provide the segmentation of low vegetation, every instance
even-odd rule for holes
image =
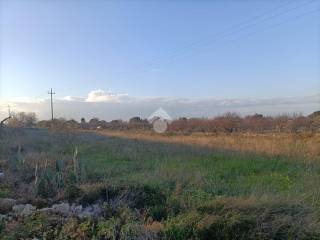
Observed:
[[[311,158],[306,155],[288,156],[277,154],[262,154],[224,150],[180,142],[152,141],[146,139],[103,136],[94,133],[39,129],[1,128],[0,169],[4,174],[0,181],[1,216],[0,233],[1,239],[192,239],[319,239],[320,192],[318,188],[320,167],[319,155]],[[99,215],[94,217],[58,212],[51,212],[46,209],[54,209],[53,205],[66,206],[67,202],[74,205],[76,210],[80,206],[86,207],[99,206]],[[14,199],[16,204],[30,204],[38,209],[18,216],[3,199]]]
[[[188,135],[192,133],[247,133],[297,133],[302,132],[315,133],[320,131],[320,111],[316,111],[308,116],[304,116],[300,114],[286,114],[275,116],[266,116],[259,114],[248,115],[243,117],[235,113],[228,113],[212,118],[180,118],[168,122],[168,132],[177,134]],[[150,121],[137,117],[132,117],[129,121],[117,120],[113,120],[109,122],[94,117],[87,122],[83,117],[79,123],[75,119],[67,120],[63,118],[47,121],[43,120],[38,122],[34,113],[25,113],[16,113],[9,119],[7,119],[7,125],[14,127],[30,127],[35,126],[43,128],[53,127],[57,129],[89,129],[126,130],[144,130],[144,131],[153,129]]]
[[[99,135],[133,139],[143,139],[148,141],[183,144],[194,146],[198,146],[215,149],[223,149],[227,151],[235,151],[245,153],[260,153],[272,156],[283,155],[293,158],[300,157],[298,158],[319,159],[320,153],[320,133],[301,132],[299,133],[255,133],[246,132],[224,133],[220,132],[216,133],[192,133],[187,135],[183,135],[176,133],[172,133],[168,132],[164,134],[158,134],[152,131],[134,131],[96,130],[95,132]]]

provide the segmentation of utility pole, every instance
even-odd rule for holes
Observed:
[[[52,87],[49,92],[48,90],[48,94],[50,94],[51,98],[51,116],[52,122],[54,117],[53,114],[53,94],[54,94],[56,93],[52,91]]]

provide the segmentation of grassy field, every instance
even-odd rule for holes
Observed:
[[[0,140],[1,167],[8,178],[1,182],[0,196],[19,199],[37,206],[48,206],[53,203],[66,201],[87,204],[98,201],[104,202],[105,215],[97,219],[60,218],[56,216],[49,217],[37,212],[30,216],[19,219],[7,219],[3,221],[1,239],[25,239],[35,237],[42,239],[320,239],[319,231],[320,197],[320,164],[317,149],[319,137],[298,136],[295,140],[284,136],[277,136],[282,142],[281,146],[275,141],[274,152],[259,150],[247,143],[242,145],[243,139],[237,139],[238,144],[230,144],[232,136],[225,136],[224,143],[218,144],[217,135],[209,144],[205,144],[202,136],[194,137],[180,136],[162,136],[112,133],[54,133],[43,130],[20,130],[3,130]],[[56,176],[61,176],[62,187],[54,185]],[[251,140],[257,142],[261,139],[270,139],[270,137],[257,136]],[[271,140],[261,140],[256,145],[262,146]],[[43,185],[35,184],[44,174]],[[286,154],[289,149],[300,154]],[[63,161],[62,171],[56,167]],[[41,173],[37,180],[35,169]],[[293,146],[280,147],[295,142]],[[47,181],[48,176],[55,176]],[[207,143],[211,137],[206,136]]]
[[[112,136],[133,139],[142,139],[150,141],[173,143],[181,143],[191,145],[203,146],[210,148],[230,150],[235,150],[239,152],[245,152],[262,153],[268,155],[282,155],[294,157],[305,157],[311,159],[320,159],[320,133],[314,133],[312,134],[307,132],[295,133],[277,133],[273,132],[267,133],[248,133],[244,132],[234,133],[193,133],[188,135],[184,135],[175,133],[168,133],[160,135],[152,131],[116,131],[100,130],[95,133],[107,136]]]

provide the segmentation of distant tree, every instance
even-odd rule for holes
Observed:
[[[90,129],[96,129],[100,124],[100,120],[97,118],[93,118],[89,120],[88,125]]]
[[[17,128],[24,127],[33,127],[36,125],[37,117],[36,119],[36,114],[31,112],[27,113],[23,112],[18,112],[20,113],[13,113],[11,117],[8,121],[8,126],[11,127]]]
[[[312,123],[311,119],[307,117],[305,117],[301,115],[302,116],[296,116],[291,119],[288,124],[288,130],[293,133],[297,133],[295,132],[310,130]]]
[[[39,121],[38,121],[36,126],[40,128],[49,128],[50,126],[51,121],[43,120]]]
[[[218,131],[231,132],[239,131],[241,129],[242,123],[242,119],[238,114],[234,113],[227,113],[223,115],[215,118],[213,120],[214,125],[217,129]]]
[[[288,130],[288,126],[290,119],[291,118],[287,115],[286,114],[278,116],[277,116],[273,118],[273,122],[274,128],[276,131],[281,132]]]
[[[316,111],[314,112],[307,117],[311,120],[310,130],[313,132],[315,132],[320,131],[320,111]]]
[[[108,126],[108,122],[107,122],[104,120],[100,120],[99,123],[99,127],[102,128],[107,128]]]
[[[50,122],[48,123],[49,127],[50,128],[57,131],[62,131],[66,130],[66,124],[67,120],[64,118],[56,118],[47,122]]]
[[[314,132],[320,131],[320,115],[312,118],[311,119],[311,124],[310,129],[313,133]]]
[[[271,130],[272,128],[272,118],[263,116],[262,114],[259,114],[255,113],[257,114],[246,116],[243,120],[243,127],[248,131],[258,132],[262,132],[266,130]]]
[[[134,117],[130,119],[129,122],[131,124],[137,123],[141,123],[142,121],[143,120],[139,117]]]
[[[169,126],[169,131],[172,131],[183,132],[188,130],[188,119],[184,117],[182,117],[178,119],[171,122],[171,124]]]
[[[316,111],[314,112],[307,117],[311,118],[316,118],[320,117],[320,111]]]
[[[80,126],[78,122],[72,119],[71,120],[67,120],[63,118],[58,118],[60,119],[47,120],[42,120],[38,122],[37,123],[37,127],[44,128],[53,128],[56,130],[65,130],[70,129],[68,130],[80,128]]]
[[[72,129],[76,129],[80,127],[80,125],[76,120],[72,119],[67,121],[66,120],[65,124],[67,128]]]
[[[87,122],[86,122],[85,118],[82,117],[80,121],[80,127],[83,129],[87,129],[89,127]]]
[[[139,130],[144,129],[148,129],[150,125],[148,121],[149,120],[143,119],[141,118],[137,116],[138,117],[134,117],[130,119],[129,119],[127,128],[128,127],[130,129],[135,129]]]
[[[128,126],[123,120],[119,119],[117,120],[112,120],[109,124],[109,128],[113,130],[123,130],[128,128]]]
[[[7,117],[1,120],[0,125],[1,128],[5,123],[6,122],[12,117],[10,116],[8,117]]]
[[[190,131],[201,132],[208,132],[210,131],[209,124],[210,121],[207,119],[201,118],[203,119],[196,118],[192,118],[188,120],[188,127]]]

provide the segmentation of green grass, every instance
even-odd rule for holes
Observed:
[[[1,140],[1,155],[12,160],[14,157],[8,148],[17,144],[17,140],[30,153],[44,154],[54,159],[69,159],[76,145],[79,150],[78,158],[86,176],[85,181],[92,182],[103,182],[115,184],[121,183],[132,184],[141,184],[159,186],[174,192],[180,187],[182,195],[191,195],[211,198],[218,196],[246,196],[279,195],[287,198],[293,197],[308,201],[315,206],[320,200],[316,183],[319,182],[320,172],[320,163],[316,161],[307,161],[307,159],[297,159],[280,156],[266,156],[259,154],[250,154],[213,150],[188,145],[150,142],[141,140],[132,140],[113,137],[107,138],[90,134],[83,134],[77,137],[70,135],[50,134],[42,130],[31,130],[27,131],[18,131]],[[3,189],[0,194],[4,196],[7,190]]]
[[[17,159],[17,155],[26,162],[20,172],[21,162],[10,173],[18,184],[31,186],[32,182],[25,182],[34,172],[34,161],[56,160],[65,160],[63,170],[73,170],[71,161],[74,150],[78,149],[77,161],[81,170],[81,181],[62,190],[74,189],[80,202],[93,202],[101,197],[102,193],[113,199],[120,199],[119,208],[108,212],[104,219],[96,222],[69,219],[66,225],[61,224],[61,219],[38,215],[13,223],[15,231],[5,230],[0,237],[7,239],[34,237],[43,238],[44,234],[50,234],[54,237],[47,239],[80,239],[78,234],[85,236],[89,239],[120,239],[132,239],[132,236],[158,236],[149,239],[216,239],[319,239],[320,193],[319,187],[320,179],[320,163],[314,160],[257,154],[215,150],[180,144],[161,143],[112,137],[103,137],[90,134],[67,135],[59,133],[51,134],[43,130],[18,131],[0,138],[0,149],[2,168],[13,165]],[[21,189],[9,181],[0,183],[0,197],[13,197]],[[23,151],[16,153],[10,149],[18,144],[22,147]],[[110,209],[110,202],[106,201],[106,208]],[[31,200],[31,196],[18,196]],[[158,230],[153,229],[152,224],[156,225]],[[50,175],[55,176],[53,170]]]
[[[181,194],[210,199],[217,196],[248,196],[279,195],[287,198],[291,196],[306,201],[312,192],[316,190],[316,186],[310,188],[310,179],[317,181],[320,170],[318,163],[310,163],[305,161],[280,157],[274,157],[252,154],[221,152],[213,152],[206,149],[198,150],[179,145],[170,145],[162,143],[153,143],[141,141],[134,141],[119,139],[114,139],[83,145],[79,148],[79,159],[87,169],[88,178],[93,181],[98,180],[116,184],[120,182],[130,184],[139,184],[154,185],[175,191],[180,185]],[[319,199],[313,199],[313,204],[318,203]]]

